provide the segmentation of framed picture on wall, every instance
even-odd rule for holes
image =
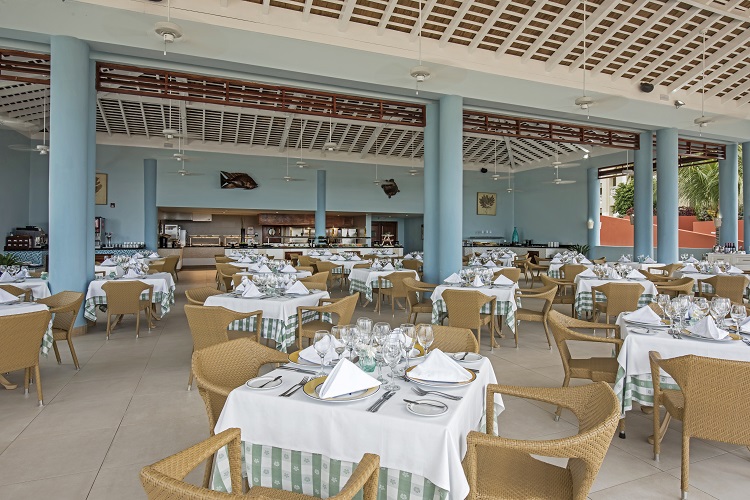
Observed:
[[[107,183],[108,179],[108,175],[103,173],[95,173],[95,205],[108,205],[108,188]]]
[[[495,193],[477,192],[477,215],[486,215],[495,216],[497,208],[497,194]]]

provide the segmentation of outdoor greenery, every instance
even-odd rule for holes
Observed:
[[[0,254],[0,265],[7,266],[20,264],[20,260],[18,258],[11,254]]]
[[[589,245],[580,245],[576,244],[571,246],[570,249],[584,255],[588,255],[590,249]]]

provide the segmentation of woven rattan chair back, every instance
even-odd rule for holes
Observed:
[[[39,351],[41,343],[50,322],[51,316],[50,311],[40,311],[31,313],[0,316],[0,373],[8,372],[17,370],[34,368],[34,373],[39,405],[43,405],[43,397],[39,366]],[[29,382],[29,370],[26,370],[24,378],[25,393],[28,394]]]
[[[567,343],[569,341],[576,341],[606,343],[616,344],[616,350],[622,342],[619,338],[619,328],[615,325],[603,325],[599,323],[580,320],[563,314],[553,309],[549,311],[547,320],[550,327],[561,357],[566,379],[567,381],[571,376],[571,360],[573,359]],[[615,330],[614,339],[601,338],[586,334],[574,331],[573,328],[586,329],[592,331],[604,328]]]
[[[26,289],[18,287],[13,285],[7,284],[0,284],[0,289],[1,289],[20,299],[22,301],[29,302],[32,298],[32,293],[30,289]]]
[[[434,349],[437,348],[446,353],[467,352],[479,353],[479,345],[473,332],[469,329],[438,325],[431,325],[434,335],[434,341],[430,348]],[[417,325],[417,331],[419,331],[419,325]]]
[[[166,272],[165,267],[165,262],[163,261],[156,261],[148,264],[148,274],[155,274],[163,272]]]
[[[387,275],[384,275],[383,278],[391,282],[392,286],[390,289],[383,289],[383,291],[388,290],[388,293],[395,297],[401,298],[406,297],[406,287],[403,280],[410,278],[414,279],[414,273],[410,271],[398,271],[396,272],[392,272]]]
[[[352,265],[352,269],[366,269],[370,268],[370,264],[368,263],[361,263],[357,264]]]
[[[180,260],[180,255],[167,255],[164,260],[164,272],[169,272],[173,277],[176,282],[177,278],[177,266]]]
[[[108,314],[137,314],[142,309],[141,304],[141,296],[143,292],[153,287],[152,285],[136,280],[134,281],[111,281],[103,284],[102,289],[106,295]]]
[[[680,278],[664,282],[659,282],[655,283],[658,292],[661,293],[667,294],[674,298],[682,294],[693,295],[693,288],[695,284],[695,280],[691,278]]]
[[[422,267],[422,261],[420,261],[416,259],[406,259],[402,260],[402,262],[404,270],[405,269],[412,270],[419,272]]]
[[[185,293],[188,303],[194,305],[203,305],[208,297],[215,295],[221,295],[222,292],[212,287],[199,287],[186,290]]]
[[[718,275],[700,281],[710,284],[714,289],[714,294],[720,297],[728,298],[733,302],[742,303],[745,291],[748,285],[748,281],[746,276],[730,276]]]
[[[653,273],[648,270],[639,270],[640,273],[650,281],[656,284],[672,281],[672,279],[668,277],[663,274],[657,273]]]
[[[332,303],[324,306],[327,312],[337,316],[334,325],[346,325],[351,323],[351,320],[355,310],[359,296],[359,292],[352,295],[347,296]]]
[[[671,277],[673,274],[684,266],[682,263],[671,263],[673,264],[668,264],[664,266],[651,268],[652,272],[656,273],[660,273],[667,277]]]
[[[309,289],[328,290],[328,280],[329,272],[322,272],[320,273],[316,273],[311,276],[299,279],[298,281],[303,283]]]
[[[75,323],[77,317],[84,299],[84,294],[80,292],[67,291],[63,291],[46,298],[38,299],[37,302],[47,305],[53,315],[53,348],[59,365],[61,360],[57,344],[57,340],[66,340],[69,346],[74,364],[76,370],[80,368],[77,356],[72,341],[72,335]]]
[[[319,262],[319,259],[303,255],[299,255],[298,262],[300,266],[312,267],[314,263]]]
[[[233,289],[240,285],[241,281],[242,282],[243,278],[246,278],[252,281],[252,276],[244,275],[237,273],[236,273],[232,275],[232,281]]]
[[[443,291],[442,298],[445,303],[448,314],[449,326],[461,328],[478,329],[483,325],[480,315],[480,308],[491,298],[479,291],[455,290],[448,289]]]
[[[248,314],[235,312],[220,306],[185,305],[184,308],[193,341],[195,351],[229,340],[228,333],[228,327],[235,321],[248,317]]]
[[[217,256],[219,255],[215,256],[215,263],[230,263],[233,261],[230,257],[226,256]]]
[[[419,282],[412,276],[404,279],[403,282],[406,292],[406,297],[407,303],[410,308],[420,303],[418,293],[422,291],[419,287]]]
[[[306,271],[311,273],[309,274],[314,274],[315,272],[315,268],[311,266],[305,266],[297,265],[296,268],[298,272],[301,272]]]
[[[581,264],[563,264],[560,269],[562,277],[567,281],[574,281],[575,277],[586,269],[586,266]]]
[[[224,286],[225,290],[228,292],[232,290],[232,276],[237,273],[242,271],[242,269],[232,264],[223,264],[217,263],[216,267],[220,284]]]
[[[513,281],[514,283],[518,283],[521,275],[521,268],[503,268],[498,270],[493,273],[493,281],[502,275]]]
[[[600,292],[607,298],[606,307],[606,314],[609,316],[616,316],[623,312],[630,312],[638,309],[638,303],[641,296],[645,290],[643,286],[637,283],[607,283],[592,288],[592,300],[596,291]]]

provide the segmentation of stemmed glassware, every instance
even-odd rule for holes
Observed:
[[[373,321],[369,318],[365,317],[361,317],[357,319],[357,326],[360,332],[366,334],[368,338],[372,331],[373,325]]]
[[[740,323],[747,317],[747,313],[744,304],[731,304],[730,315],[734,321],[736,326],[736,331],[739,335],[740,331]]]
[[[671,297],[667,294],[658,294],[656,300],[657,304],[661,307],[662,312],[661,316],[664,320],[666,316],[666,310],[667,304],[671,301]]]
[[[390,324],[383,322],[378,322],[373,327],[373,337],[376,343],[376,348],[375,357],[378,368],[378,375],[377,379],[382,382],[385,382],[385,378],[382,373],[382,369],[384,361],[382,350],[390,333]]]
[[[693,311],[696,312],[696,311],[700,314],[700,318],[698,320],[702,319],[709,313],[710,307],[709,303],[705,297],[697,297],[693,299]]]
[[[680,329],[684,328],[684,321],[686,314],[689,312],[692,302],[689,295],[681,294],[675,299],[678,303],[678,308],[680,316]]]
[[[675,319],[679,312],[678,306],[676,301],[671,300],[664,304],[663,310],[666,315],[670,320],[669,333],[673,334],[675,330]]]
[[[339,325],[331,327],[331,341],[334,345],[334,349],[337,355],[337,363],[340,359],[346,348],[347,341],[344,339],[348,337],[348,330],[347,326],[343,325]],[[340,339],[340,342],[336,342],[332,339]]]
[[[434,335],[433,330],[431,326],[426,324],[419,325],[417,332],[417,339],[420,344],[424,349],[426,356],[430,347],[434,341]]]
[[[714,318],[719,328],[723,328],[724,323],[724,319],[729,312],[730,311],[731,303],[729,299],[717,296],[712,298],[710,309],[711,314]]]
[[[402,334],[403,342],[405,353],[406,364],[404,370],[406,370],[409,368],[409,364],[410,354],[416,342],[416,334],[415,325],[410,323],[400,324],[400,329]]]
[[[396,367],[400,360],[402,355],[402,342],[397,338],[389,337],[381,348],[383,360],[390,366],[390,383],[382,388],[387,391],[397,391],[401,388],[395,383],[394,378]]]
[[[319,372],[316,376],[320,377],[327,375],[324,370],[324,359],[330,348],[331,344],[329,337],[330,333],[324,330],[320,330],[315,332],[313,340],[313,345],[315,350],[320,357],[320,361],[321,367]]]

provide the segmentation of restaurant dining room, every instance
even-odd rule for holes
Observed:
[[[0,302],[0,499],[280,499],[394,500],[505,499],[747,499],[750,487],[750,358],[750,218],[744,218],[744,180],[750,178],[750,16],[750,0],[2,0],[0,4]]]

